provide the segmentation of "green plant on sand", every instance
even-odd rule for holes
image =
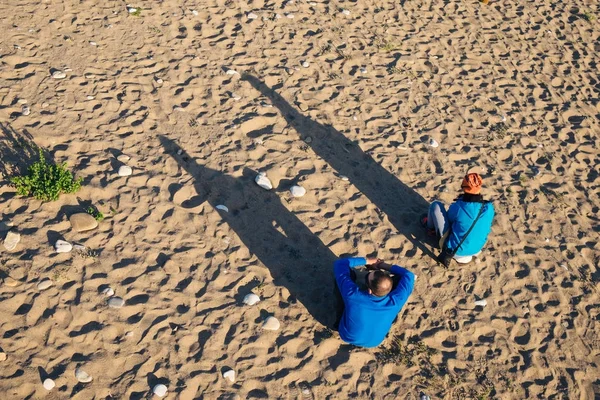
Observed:
[[[104,217],[103,213],[98,210],[94,207],[92,206],[88,206],[86,210],[86,212],[92,216],[99,222],[103,221]]]
[[[41,149],[39,149],[39,160],[35,162],[29,167],[27,175],[14,177],[9,181],[16,187],[18,195],[25,196],[30,196],[45,201],[52,201],[57,200],[61,193],[73,193],[79,190],[81,186],[82,178],[75,179],[72,173],[66,169],[66,163],[58,164],[48,163]]]

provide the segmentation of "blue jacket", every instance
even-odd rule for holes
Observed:
[[[393,265],[390,272],[399,278],[397,285],[387,296],[379,297],[360,290],[351,277],[350,268],[366,265],[366,258],[358,258],[346,258],[337,260],[334,264],[334,270],[335,278],[345,304],[345,308],[338,329],[341,338],[346,342],[357,346],[368,347],[376,347],[384,340],[394,320],[406,302],[414,287],[415,275],[411,272],[401,267]]]
[[[481,207],[484,207],[483,212],[476,224],[456,253],[459,256],[471,256],[478,253],[482,249],[486,242],[491,229],[492,224],[495,211],[492,202],[483,202],[480,196],[471,196],[461,195],[449,208],[447,213],[451,228],[451,232],[446,241],[446,246],[451,250],[455,249],[469,229],[477,216]]]

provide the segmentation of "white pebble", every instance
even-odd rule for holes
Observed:
[[[52,286],[53,284],[52,280],[51,280],[47,278],[38,283],[37,286],[38,290],[44,290]]]
[[[191,11],[193,15],[197,16],[198,15],[198,11],[194,10]]]
[[[71,251],[72,249],[72,245],[68,242],[61,240],[57,240],[57,242],[55,244],[55,248],[57,253],[67,253]]]
[[[342,14],[346,15],[346,16],[350,15],[350,11],[346,9],[345,8],[342,12]]]
[[[341,180],[346,181],[347,181],[350,179],[346,176],[340,176]]]
[[[75,371],[75,375],[78,381],[82,383],[87,383],[91,382],[93,378],[87,373],[80,368],[78,366]]]
[[[268,177],[267,177],[265,172],[261,172],[256,176],[255,181],[259,186],[267,190],[271,190],[273,187],[271,182]]]
[[[282,17],[280,14],[276,13],[275,15],[275,19],[281,19]]]
[[[183,154],[183,150],[181,149],[180,148],[177,152],[178,156],[179,155]]]
[[[292,196],[298,198],[304,196],[306,193],[306,189],[300,186],[296,185],[295,185],[290,188],[290,191],[292,195]]]
[[[439,147],[439,144],[435,139],[431,138],[429,142],[429,144],[432,148],[436,148]]]
[[[114,295],[115,293],[115,291],[110,287],[106,287],[102,292],[105,296],[110,297]]]
[[[223,373],[223,377],[227,379],[232,383],[236,382],[235,381],[235,371],[231,369]]]
[[[238,72],[232,69],[230,69],[226,71],[226,74],[229,75],[233,75],[238,74]]]
[[[4,242],[4,246],[7,250],[11,251],[11,250],[15,249],[20,240],[20,234],[9,231],[6,236]]]
[[[88,95],[86,98],[88,99],[86,100],[94,100],[95,98],[96,97],[92,95]]]
[[[118,175],[121,177],[129,176],[132,175],[132,168],[126,165],[124,165],[120,167],[118,171]]]
[[[290,19],[293,19],[294,18],[294,14],[287,14],[286,17]]]
[[[120,154],[117,158],[117,160],[123,163],[124,163],[128,162],[131,158],[131,157],[125,154]]]
[[[304,68],[308,68],[310,66],[309,62],[305,61],[303,63],[302,61],[302,65]]]
[[[222,210],[226,212],[229,212],[228,208],[224,205],[218,205],[214,208],[220,209],[218,210]]]
[[[166,386],[163,384],[156,384],[153,389],[153,393],[157,396],[162,398],[163,397],[165,396],[168,390]]]
[[[264,322],[262,327],[266,330],[272,330],[274,331],[279,329],[280,327],[280,323],[278,319],[272,316],[269,316]]]
[[[28,116],[30,113],[30,109],[27,105],[23,105],[21,109],[21,114],[25,116]]]
[[[111,308],[121,308],[125,303],[124,299],[114,296],[116,297],[111,297],[108,301],[108,306]]]
[[[398,148],[396,149],[407,151],[409,150],[409,148],[405,146],[400,145],[396,147]]]
[[[66,77],[66,76],[65,72],[61,71],[55,71],[54,73],[53,71],[52,77],[55,79],[62,79]]]
[[[44,388],[49,391],[51,390],[55,387],[55,383],[52,379],[48,378],[44,380],[43,385]]]
[[[17,102],[19,104],[26,104],[29,102],[25,99],[18,99]]]
[[[134,13],[138,11],[138,9],[134,7],[128,7],[127,9],[129,13]]]
[[[90,41],[89,44],[93,46],[97,46],[97,43],[93,41]]]
[[[250,293],[246,295],[243,300],[243,303],[247,305],[253,305],[259,302],[260,301],[260,297],[254,293]]]
[[[233,93],[231,93],[231,98],[236,101],[240,100],[241,98],[241,96],[236,93],[231,92]]]
[[[367,68],[363,67],[361,67],[360,70],[362,74],[366,74],[368,72]]]
[[[487,305],[487,301],[484,299],[476,301],[473,303],[477,306],[481,306],[483,307]]]
[[[259,18],[257,17],[259,16],[253,13],[249,13],[248,15],[247,13],[247,18],[251,20]]]

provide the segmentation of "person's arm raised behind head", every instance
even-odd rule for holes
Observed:
[[[396,287],[390,293],[391,296],[398,297],[405,301],[413,291],[416,275],[410,271],[404,268],[397,265],[389,264],[385,262],[381,262],[378,266],[381,269],[388,271],[398,277],[398,283]]]
[[[358,289],[358,286],[352,280],[350,272],[350,268],[352,268],[360,266],[364,266],[367,262],[365,258],[361,257],[357,257],[355,258],[346,258],[338,259],[334,264],[334,273],[337,284],[340,291],[343,297],[347,297],[348,296]]]

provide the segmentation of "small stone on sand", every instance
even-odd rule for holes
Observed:
[[[259,302],[260,302],[260,297],[257,295],[253,293],[250,293],[246,295],[243,300],[243,303],[247,305],[253,305]]]
[[[271,182],[268,177],[267,177],[265,172],[261,172],[256,176],[255,181],[259,186],[267,190],[272,190],[273,186]]]
[[[87,383],[91,382],[93,378],[79,367],[75,369],[75,375],[78,381],[82,383]]]
[[[70,216],[69,221],[73,230],[77,232],[82,232],[94,229],[98,226],[98,221],[91,215],[87,213],[77,213]]]
[[[346,9],[344,9],[343,11],[342,9],[342,14],[346,15],[346,16],[350,15],[350,11]]]
[[[487,301],[484,299],[476,301],[473,303],[477,306],[481,306],[483,307],[487,305]]]
[[[309,62],[305,61],[303,63],[302,61],[302,65],[304,68],[308,68],[310,66]]]
[[[165,396],[168,390],[166,386],[163,384],[156,384],[153,389],[153,393],[157,396],[162,398],[163,397]]]
[[[241,96],[239,94],[235,93],[231,93],[231,97],[232,99],[237,101],[241,99]]]
[[[251,20],[259,18],[257,17],[259,16],[253,13],[249,13],[248,15],[247,13],[247,18]]]
[[[235,371],[232,369],[230,369],[223,373],[223,377],[227,379],[232,383],[236,382],[235,381]]]
[[[280,327],[280,323],[278,319],[272,316],[269,316],[264,322],[262,326],[264,330],[272,330],[274,331],[279,329]]]
[[[432,137],[429,141],[429,145],[433,148],[435,148],[439,147],[439,143],[434,139]]]
[[[72,249],[72,245],[68,242],[61,240],[57,240],[57,242],[55,244],[55,248],[57,253],[67,253],[71,251]]]
[[[53,281],[47,278],[38,283],[37,286],[38,290],[44,290],[52,286],[53,285]]]
[[[116,297],[111,297],[108,301],[108,306],[112,308],[121,308],[125,303],[124,299],[114,296]]]
[[[6,361],[7,357],[7,354],[3,352],[0,352],[0,362]]]
[[[119,169],[118,171],[118,175],[121,177],[124,177],[132,175],[132,168],[126,165],[122,165]]]
[[[131,157],[125,154],[120,154],[117,158],[118,161],[124,163],[128,162],[131,158]]]
[[[55,79],[61,79],[66,78],[66,76],[65,72],[61,71],[56,71],[52,73],[52,77]]]
[[[115,291],[110,287],[106,287],[102,292],[105,296],[110,297],[114,295],[115,293]]]
[[[30,113],[31,112],[29,107],[27,105],[23,105],[21,109],[21,114],[25,116],[28,116]]]
[[[4,285],[8,286],[9,287],[15,287],[19,285],[20,283],[21,282],[11,277],[6,277],[4,280]]]
[[[340,180],[347,181],[350,179],[346,176],[341,176],[340,178],[342,179]]]
[[[233,75],[238,74],[238,72],[232,69],[230,69],[226,71],[226,74],[229,75]]]
[[[49,391],[51,390],[55,387],[55,383],[52,379],[48,378],[44,380],[43,385],[44,388]]]
[[[12,251],[16,247],[20,240],[20,234],[9,231],[6,236],[4,240],[4,246],[7,250]]]
[[[306,193],[306,189],[300,186],[296,185],[295,185],[290,188],[290,191],[292,195],[292,196],[298,198],[304,196]]]

